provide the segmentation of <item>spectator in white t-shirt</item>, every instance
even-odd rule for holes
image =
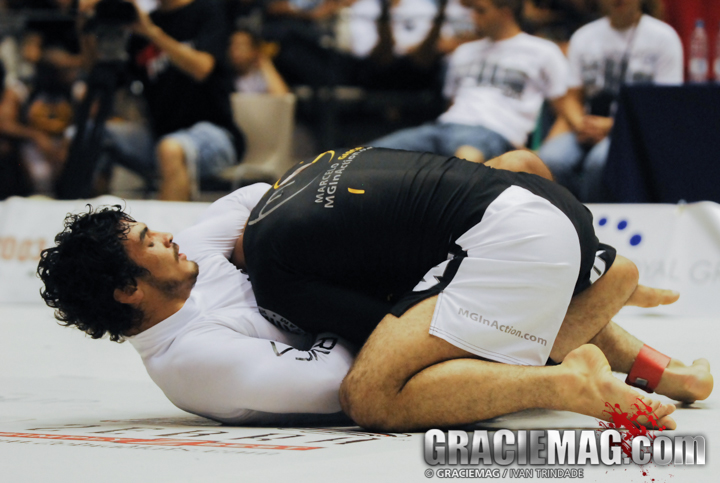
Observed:
[[[603,0],[608,15],[581,28],[571,37],[568,54],[570,66],[569,89],[566,116],[570,131],[553,136],[557,131],[563,131],[562,126],[555,126],[551,132],[551,138],[541,148],[538,154],[552,171],[557,181],[570,189],[584,202],[608,202],[602,180],[602,175],[610,145],[609,135],[612,128],[617,95],[623,84],[651,83],[660,84],[680,84],[683,80],[683,53],[680,38],[672,27],[643,13],[642,8],[643,0],[629,0],[623,1]]]
[[[473,161],[482,162],[526,144],[527,136],[533,129],[544,99],[551,99],[562,112],[562,101],[566,93],[567,63],[559,48],[552,42],[523,33],[519,25],[523,4],[522,0],[475,0],[473,4],[474,18],[478,32],[486,38],[460,45],[452,55],[445,82],[444,95],[453,101],[451,107],[434,122],[417,127],[402,130],[370,143],[371,146],[432,152],[444,155],[457,155]]]
[[[259,37],[249,30],[237,30],[232,34],[228,51],[228,59],[234,74],[233,83],[234,92],[280,95],[289,94],[289,89],[282,77],[278,72],[269,56],[264,53]]]

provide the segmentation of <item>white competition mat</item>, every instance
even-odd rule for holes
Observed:
[[[0,481],[5,482],[246,482],[290,481],[295,482],[420,482],[441,479],[425,477],[425,470],[438,468],[426,465],[423,455],[423,434],[369,434],[356,427],[249,428],[224,426],[180,411],[169,403],[147,375],[139,357],[130,345],[88,339],[79,330],[57,326],[49,309],[40,306],[4,304],[0,308]],[[720,441],[719,389],[708,400],[675,411],[679,435],[705,435],[707,444],[707,465],[701,466],[582,466],[585,481],[669,483],[716,481],[720,465],[715,459],[715,442]],[[716,347],[720,328],[718,319],[669,316],[621,316],[616,321],[651,345],[687,363],[700,356],[708,358],[715,369],[720,368],[720,354]],[[469,429],[600,429],[597,420],[568,413],[536,410],[505,416]]]

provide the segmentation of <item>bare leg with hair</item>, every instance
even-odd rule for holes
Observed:
[[[674,303],[680,296],[675,292],[637,285],[638,275],[637,269],[633,263],[623,257],[618,256],[611,268],[589,288],[573,298],[552,349],[550,358],[558,362],[562,361],[569,352],[586,343],[594,344],[601,349],[613,370],[627,374],[644,344],[610,320],[625,304],[643,307],[652,307]],[[690,367],[675,359],[672,359],[662,376],[656,392],[674,399],[687,402],[705,399],[710,395],[713,387],[713,380],[708,361],[704,359],[698,359]]]
[[[405,430],[436,426],[464,424],[528,408],[540,408],[568,410],[607,420],[605,402],[616,403],[628,411],[639,397],[654,408],[663,425],[673,429],[676,423],[668,416],[675,410],[673,405],[661,404],[631,388],[612,375],[612,370],[628,372],[642,346],[641,342],[610,321],[623,305],[655,306],[674,302],[679,297],[677,293],[637,285],[637,270],[632,262],[619,257],[606,274],[591,287],[573,299],[552,351],[562,365],[554,367],[529,367],[508,365],[485,361],[428,333],[436,298],[423,301],[399,318],[388,315],[378,326],[366,343],[341,388],[342,408],[361,425],[383,430]],[[656,389],[658,393],[682,400],[704,399],[713,388],[707,360],[698,360],[690,368],[673,359]],[[581,345],[589,341],[594,345]]]
[[[675,421],[669,416],[676,408],[640,394],[614,377],[605,358],[600,350],[590,345],[583,346],[567,355],[563,364],[553,367],[533,367],[502,364],[482,360],[428,333],[437,296],[416,305],[399,318],[387,315],[369,338],[342,384],[340,396],[343,408],[360,426],[387,431],[406,431],[432,427],[465,424],[529,408],[543,408],[571,411],[607,420],[605,401],[617,404],[629,411],[639,398],[652,407],[660,422],[670,428],[675,428]]]
[[[437,297],[425,300],[400,317],[386,316],[367,341],[342,385],[340,395],[343,408],[359,425],[382,430],[409,430],[429,427],[465,424],[524,409],[537,408],[568,410],[607,420],[605,401],[627,410],[640,398],[653,409],[662,424],[673,430],[676,425],[670,415],[676,408],[642,395],[613,376],[612,369],[629,372],[643,344],[610,321],[625,304],[649,307],[672,303],[678,299],[677,293],[637,285],[638,273],[634,263],[619,256],[607,273],[587,290],[573,298],[551,352],[552,359],[564,362],[557,367],[532,367],[508,365],[485,361],[428,333]],[[672,359],[656,389],[658,393],[683,400],[702,399],[712,391],[712,378],[707,361],[701,360],[688,367]],[[534,173],[552,180],[544,164],[532,152],[514,151],[486,163],[493,168]]]
[[[638,275],[636,265],[619,255],[615,262],[605,275],[587,290],[573,298],[551,353],[551,358],[559,363],[571,351],[588,341],[602,350],[614,371],[628,373],[642,347],[643,343],[610,321],[624,305],[652,307],[674,303],[680,297],[676,292],[637,285]],[[681,401],[689,402],[707,398],[712,391],[713,383],[708,360],[698,358],[690,367],[673,358],[665,371],[656,392]],[[531,173],[552,180],[552,175],[540,158],[527,150],[512,151],[488,161],[486,165],[498,169]]]

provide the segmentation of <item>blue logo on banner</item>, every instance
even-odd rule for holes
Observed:
[[[642,241],[642,236],[640,233],[636,233],[630,236],[628,243],[632,246],[638,246]],[[622,218],[617,224],[617,231],[624,232],[628,227],[628,221]],[[609,219],[605,217],[601,217],[598,221],[598,225],[601,227],[605,227],[609,223]]]

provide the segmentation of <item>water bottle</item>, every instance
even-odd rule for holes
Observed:
[[[720,28],[719,26],[715,47],[714,71],[714,78],[716,83],[720,83]]]
[[[706,32],[704,26],[704,20],[698,19],[691,37],[689,67],[690,82],[697,83],[707,82],[708,78],[708,41]]]

